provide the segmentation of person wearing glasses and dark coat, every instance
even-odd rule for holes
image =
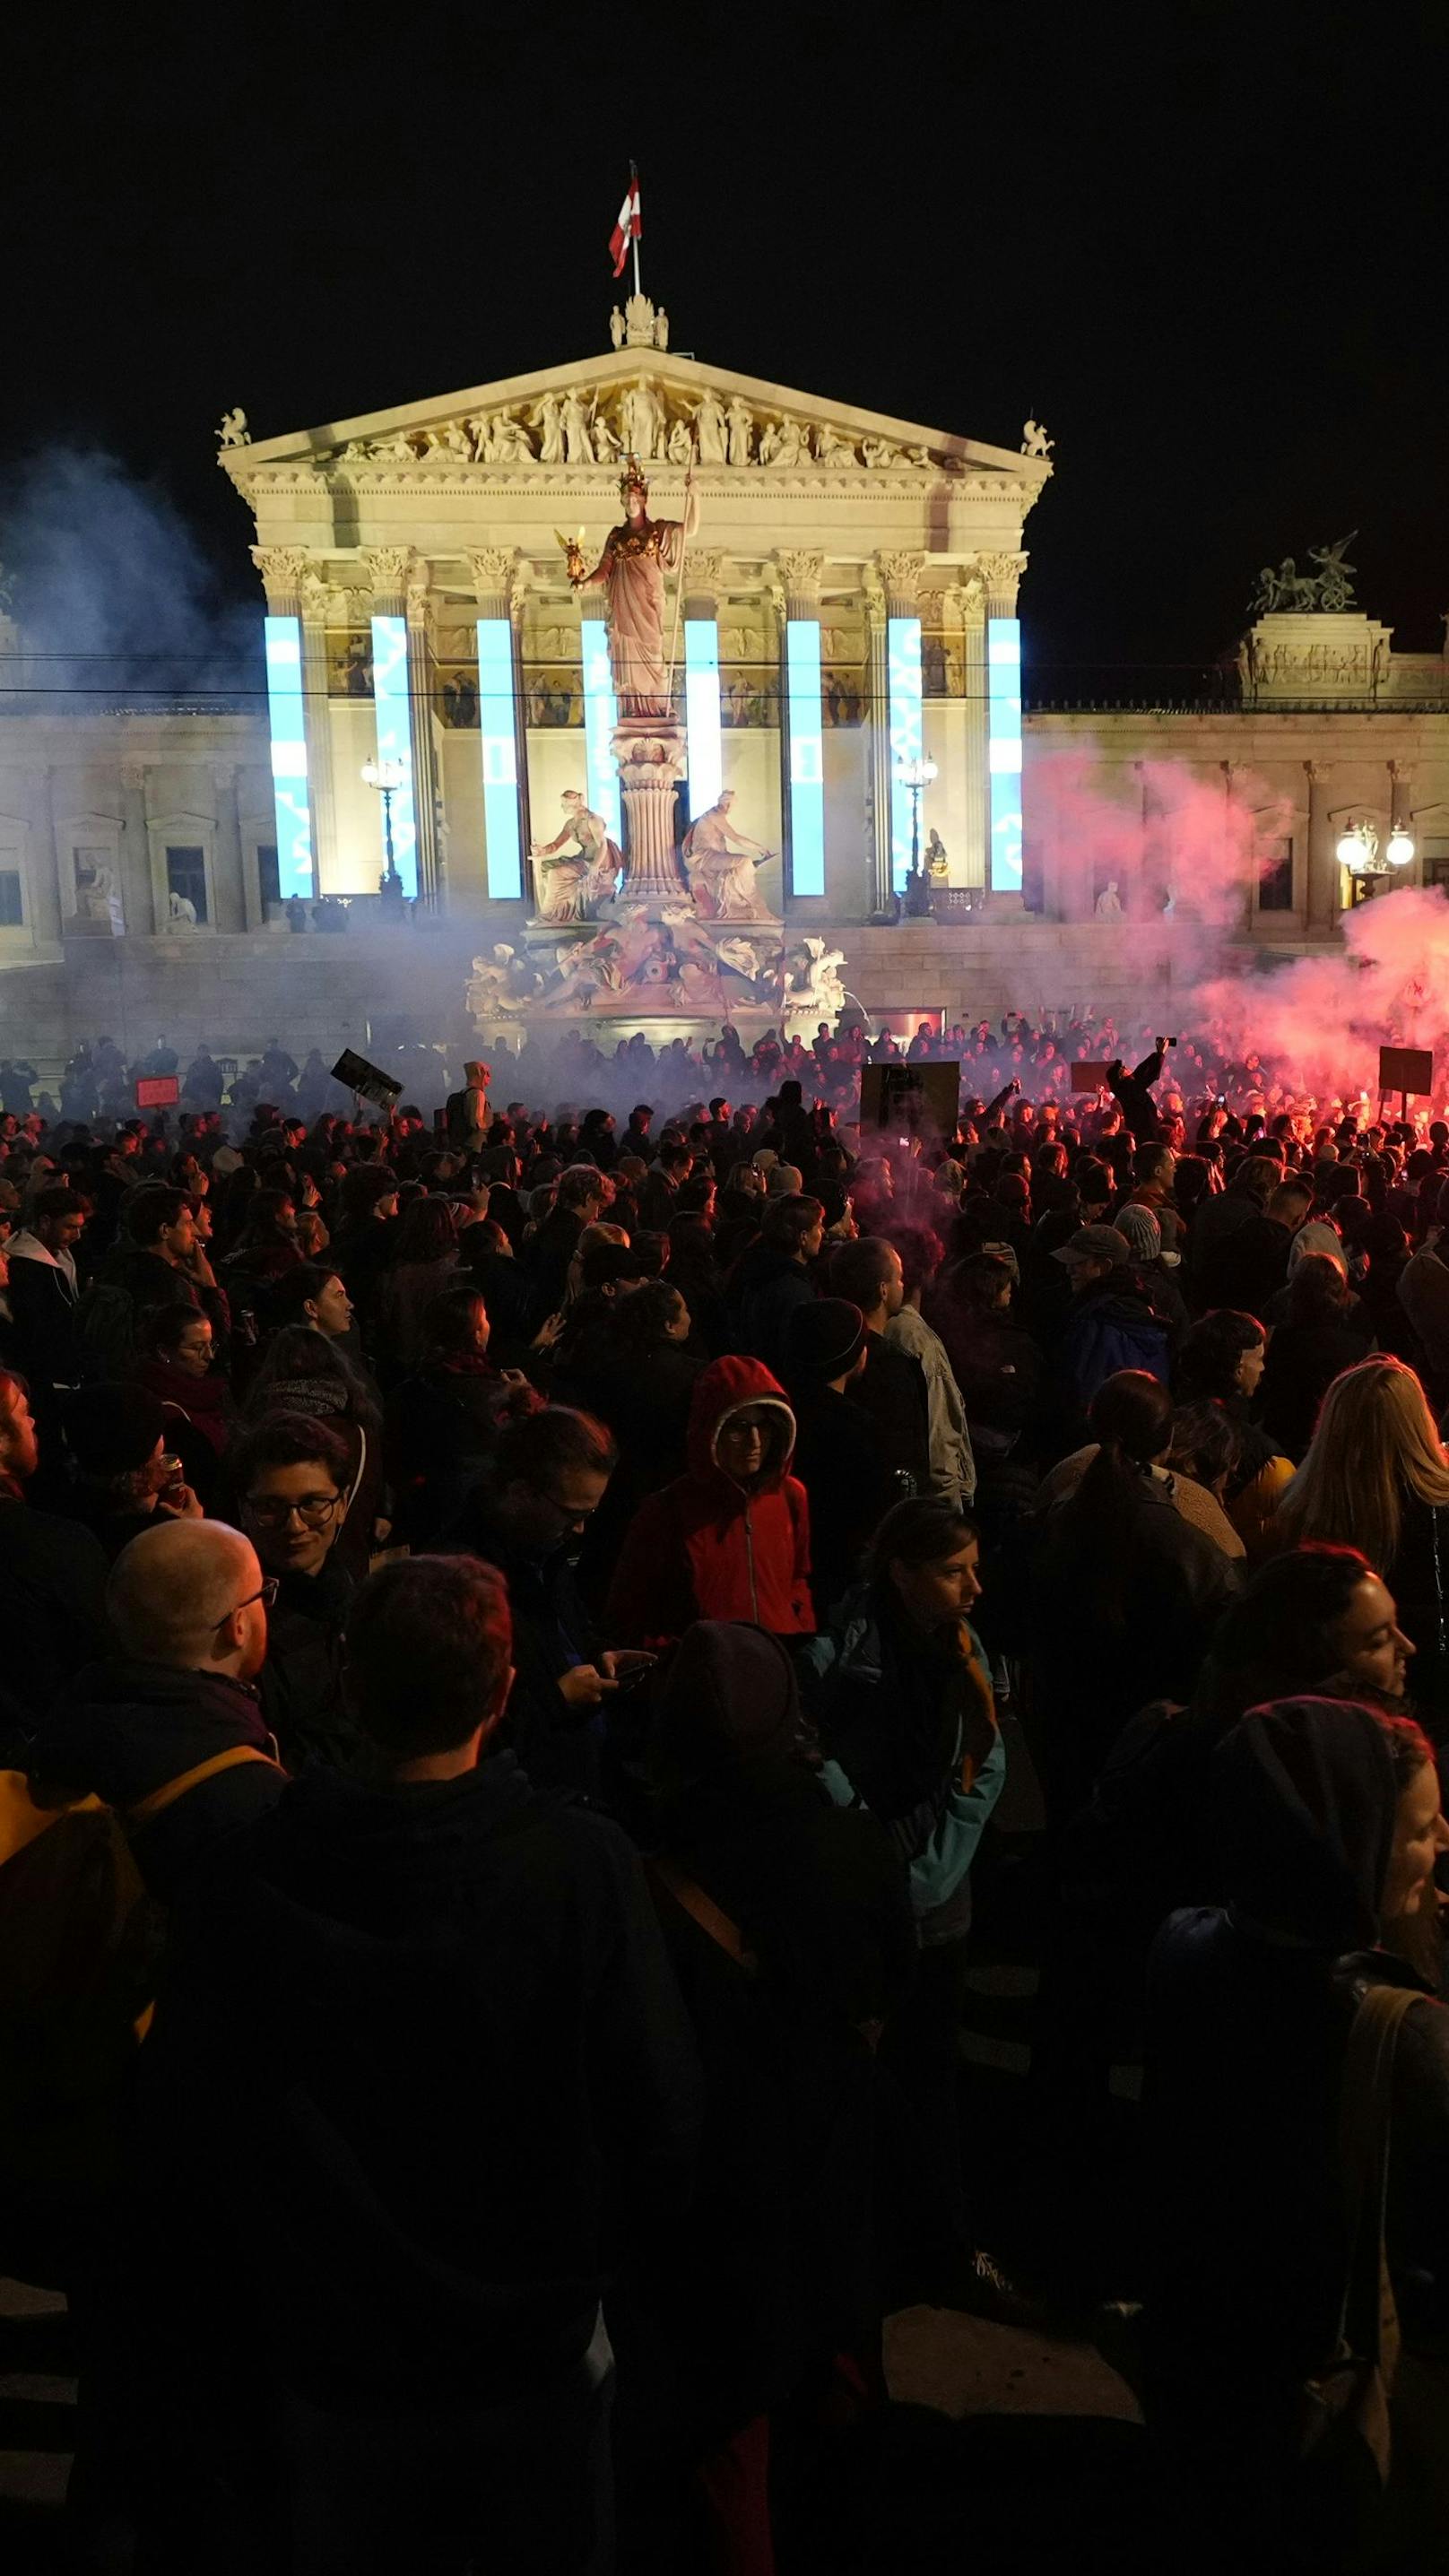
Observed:
[[[513,1751],[536,1789],[565,1788],[598,1800],[608,1704],[655,1659],[647,1653],[606,1651],[575,1577],[574,1559],[615,1467],[618,1452],[607,1428],[589,1414],[562,1406],[550,1406],[503,1428],[486,1473],[465,1502],[450,1544],[495,1566],[506,1582],[513,1624],[514,1677],[498,1741]]]
[[[352,1767],[358,1737],[344,1706],[341,1681],[343,1629],[357,1583],[339,1542],[348,1509],[348,1451],[340,1430],[308,1415],[279,1412],[268,1416],[239,1442],[230,1462],[240,1520],[266,1574],[277,1579],[266,1660],[257,1681],[263,1710],[286,1768],[297,1773],[308,1760],[322,1760],[344,1770]]]

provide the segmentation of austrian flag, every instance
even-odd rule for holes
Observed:
[[[631,162],[628,188],[610,237],[610,252],[614,262],[613,275],[617,279],[624,270],[630,240],[642,238],[639,182],[636,168]]]

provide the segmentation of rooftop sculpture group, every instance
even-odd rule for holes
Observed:
[[[1270,566],[1262,567],[1256,592],[1250,603],[1250,614],[1258,615],[1287,612],[1338,613],[1353,607],[1355,568],[1344,559],[1357,534],[1356,530],[1330,546],[1310,549],[1309,560],[1318,567],[1317,575],[1299,575],[1293,556],[1287,557],[1276,570]]]

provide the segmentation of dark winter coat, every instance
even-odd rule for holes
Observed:
[[[211,1863],[225,1838],[276,1804],[286,1776],[272,1759],[242,1761],[199,1783],[149,1821],[131,1825],[129,1811],[169,1783],[215,1755],[243,1746],[270,1758],[273,1749],[257,1691],[225,1677],[116,1656],[80,1671],[40,1730],[28,1770],[39,1792],[52,1785],[78,1795],[94,1794],[120,1814],[149,1894],[168,1904],[191,1869]]]
[[[504,2403],[548,2384],[582,2357],[619,2259],[688,2188],[698,2120],[699,2070],[637,1859],[619,1830],[567,1801],[539,1794],[505,1753],[452,1780],[376,1789],[321,1769],[294,1783],[273,1813],[219,1857],[173,1918],[169,1979],[147,2047],[136,2160],[150,2192],[157,2264],[183,2298],[192,2283],[197,2331],[211,2348],[236,2345],[268,2386],[282,2380],[336,2411]]]

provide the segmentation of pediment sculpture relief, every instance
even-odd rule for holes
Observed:
[[[332,459],[345,465],[611,466],[628,453],[646,462],[773,470],[960,472],[958,461],[841,424],[764,411],[726,386],[696,392],[641,373],[614,387],[552,387],[535,400],[432,426],[350,441]]]

